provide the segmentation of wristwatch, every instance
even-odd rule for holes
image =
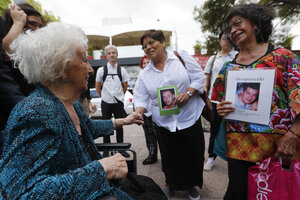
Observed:
[[[190,96],[188,97],[192,97],[192,93],[189,91],[185,92]]]

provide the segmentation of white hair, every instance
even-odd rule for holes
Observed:
[[[112,49],[114,49],[116,52],[118,56],[118,51],[116,46],[114,45],[107,45],[104,50],[105,52],[105,56],[107,54],[107,50]]]
[[[30,31],[20,35],[11,45],[10,47],[13,53],[10,54],[11,59],[14,60],[15,64],[28,81],[30,83],[40,83],[46,81],[53,82],[60,77],[65,70],[68,63],[74,59],[76,55],[76,50],[81,47],[87,49],[87,38],[83,31],[79,27],[61,22],[54,22],[49,24],[45,27],[34,31]]]

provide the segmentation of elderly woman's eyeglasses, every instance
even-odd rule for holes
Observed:
[[[148,45],[151,46],[152,46],[155,41],[156,40],[151,40],[147,42],[147,43],[142,46],[142,50],[146,49]]]

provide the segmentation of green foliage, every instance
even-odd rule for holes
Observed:
[[[5,8],[9,8],[7,7],[11,4],[11,0],[0,0],[0,16],[2,16],[3,15],[5,10],[7,9]]]
[[[281,31],[277,31],[275,34],[274,33],[270,39],[270,42],[274,44],[279,47],[283,47],[289,49],[291,49],[293,40],[296,36],[294,35],[289,34],[288,31],[280,30]]]
[[[27,3],[33,6],[35,9],[41,13],[45,21],[45,24],[48,24],[49,22],[60,21],[60,17],[56,17],[52,12],[50,12],[43,10],[40,3],[34,0],[26,0],[26,4]],[[5,10],[11,5],[12,1],[10,0],[0,0],[0,13],[1,17],[3,15]]]
[[[206,43],[205,43],[207,51],[207,55],[213,55],[217,54],[217,53],[220,49],[220,45],[218,41],[218,37],[217,37],[213,35],[209,35],[207,38]]]
[[[278,17],[285,23],[297,23],[300,19],[300,1],[298,0],[261,0],[258,2],[262,5],[270,6],[274,8],[276,11]]]
[[[27,3],[31,5],[38,11],[41,13],[44,19],[45,23],[45,25],[49,23],[50,22],[55,22],[60,21],[60,17],[57,17],[50,11],[43,10],[40,3],[34,0],[26,0],[26,4]]]
[[[277,16],[280,20],[279,25],[276,29],[274,29],[271,39],[271,43],[272,42],[278,46],[286,48],[291,49],[293,39],[297,36],[289,34],[289,26],[293,25],[295,23],[299,22],[300,18],[300,1],[298,0],[261,0],[258,2],[262,5],[273,7],[276,12]]]
[[[196,55],[197,55],[201,54],[202,48],[203,48],[200,41],[197,40],[195,45],[193,47],[195,56]]]
[[[245,3],[256,3],[258,2],[263,5],[270,6],[274,8],[278,16],[281,20],[281,24],[288,24],[297,23],[300,19],[300,0],[228,0],[224,1],[216,0],[206,0],[204,4],[199,7],[195,6],[193,12],[194,16],[194,20],[201,24],[201,30],[205,33],[206,37],[205,46],[208,55],[212,55],[216,53],[219,49],[218,36],[221,26],[230,8],[236,4]],[[279,30],[274,29],[274,33],[271,41],[278,46],[289,48],[291,47],[292,41],[296,36],[291,35],[286,31]]]
[[[89,56],[93,56],[93,53],[94,47],[91,43],[90,45],[89,43],[87,51],[88,55]]]
[[[207,0],[204,4],[203,6],[199,7],[199,8],[195,6],[194,9],[194,20],[195,20],[201,23],[203,32],[204,31],[208,31],[213,33],[217,36],[219,32],[219,28],[222,26],[224,18],[225,18],[228,11],[234,4],[236,0],[219,1],[221,0]]]
[[[220,29],[227,14],[230,8],[234,5],[235,1],[236,0],[228,0],[224,1],[216,0],[207,0],[202,6],[198,7],[195,6],[193,12],[194,16],[194,20],[198,21],[201,25],[201,30],[207,35],[205,44],[207,51],[207,55],[212,55],[216,53],[219,49],[218,36]]]

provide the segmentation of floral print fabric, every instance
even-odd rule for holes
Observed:
[[[230,158],[255,162],[259,162],[274,153],[276,149],[275,144],[277,140],[285,134],[292,125],[296,117],[300,112],[300,62],[299,58],[289,50],[282,48],[278,48],[267,54],[248,66],[243,65],[230,62],[224,64],[215,82],[212,96],[212,100],[220,101],[225,100],[225,95],[226,75],[228,70],[243,69],[253,69],[276,68],[276,72],[270,114],[270,120],[269,125],[264,125],[232,120],[228,120],[227,127],[227,133],[226,137],[227,143],[227,156]]]

